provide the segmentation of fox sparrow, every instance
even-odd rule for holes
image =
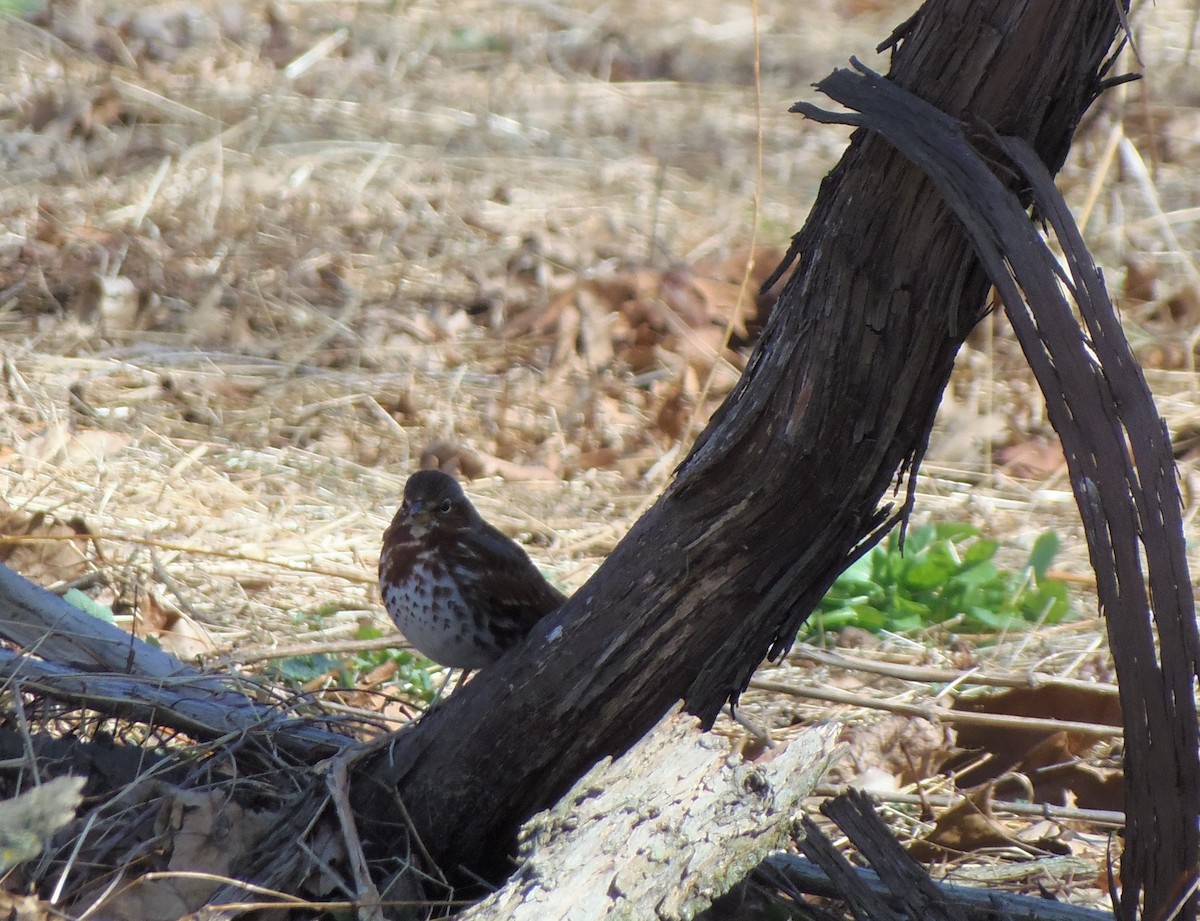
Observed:
[[[412,475],[405,485],[403,501],[384,535],[379,568],[380,593],[391,619],[418,651],[442,665],[454,668],[475,669],[489,664],[528,634],[536,622],[565,602],[565,597],[545,580],[522,548],[484,520],[452,477],[438,470],[423,470]]]

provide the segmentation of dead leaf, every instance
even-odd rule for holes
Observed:
[[[1200,293],[1191,285],[1184,285],[1167,300],[1167,310],[1171,321],[1180,328],[1191,332],[1200,322]]]
[[[655,414],[655,427],[673,441],[677,441],[683,437],[694,408],[692,400],[685,395],[683,382],[675,382],[664,396]]]
[[[1157,289],[1159,282],[1159,271],[1153,263],[1144,259],[1127,258],[1125,264],[1125,274],[1122,290],[1122,303],[1135,301],[1142,302],[1154,301],[1157,297]]]
[[[227,793],[215,791],[179,790],[166,797],[156,820],[156,831],[166,836],[166,846],[171,852],[168,870],[207,872],[229,875],[243,855],[251,852],[261,836],[275,821],[275,814],[246,809],[228,798]]]
[[[336,824],[328,821],[320,821],[305,843],[316,859],[309,863],[316,868],[302,884],[302,889],[310,898],[323,900],[336,897],[343,892],[346,881],[332,872],[332,868],[346,866],[346,856],[345,838]]]
[[[297,57],[304,50],[295,39],[293,26],[289,16],[283,5],[277,2],[269,2],[266,9],[266,17],[269,28],[268,34],[264,39],[259,50],[260,57],[281,69]]]
[[[990,791],[985,789],[963,799],[960,803],[939,816],[932,830],[921,839],[909,846],[908,851],[917,861],[931,861],[990,848],[1015,848],[1030,853],[1041,853],[1041,851],[1021,841],[993,817],[990,805]]]
[[[1082,808],[1123,809],[1123,780],[1120,770],[1087,763],[1099,744],[1094,736],[1064,731],[1048,731],[1015,725],[1011,727],[961,725],[958,730],[958,746],[962,753],[947,763],[946,770],[960,769],[957,779],[961,787],[995,782],[998,791],[1005,788],[999,778],[1020,773],[1032,788],[1019,790],[1022,799],[1032,794],[1034,801],[1061,805],[1072,804]],[[1118,696],[1099,689],[1091,690],[1078,685],[1050,684],[1032,689],[1015,689],[1001,693],[958,698],[953,709],[971,712],[1072,721],[1119,727],[1122,723]]]
[[[64,523],[51,515],[14,510],[0,499],[0,561],[38,584],[49,585],[78,580],[92,570],[87,553],[91,535],[86,523],[78,517]]]
[[[22,447],[23,454],[57,466],[77,465],[104,460],[119,453],[132,443],[132,435],[100,429],[75,428],[70,421],[64,420],[46,426],[39,434],[29,439]]]
[[[845,763],[833,773],[843,775],[846,782],[851,782],[875,770],[896,778],[900,787],[937,774],[952,747],[950,734],[952,730],[924,719],[895,715],[869,723],[857,724],[847,729],[842,741],[849,744],[852,773],[847,773],[844,768]]]
[[[603,303],[584,288],[579,294],[577,304],[580,317],[579,333],[581,350],[589,367],[594,371],[606,368],[612,363],[615,356],[611,332],[613,319],[611,311],[606,310]]]
[[[103,904],[102,916],[126,921],[170,921],[187,916],[201,908],[222,884],[220,877],[236,877],[248,858],[254,853],[259,841],[278,819],[274,814],[246,809],[221,792],[176,790],[165,795],[155,823],[160,853],[166,855],[166,870],[177,873],[208,874],[215,878],[175,877],[136,881]]]
[[[137,601],[133,611],[135,618],[135,632],[141,637],[154,637],[165,650],[184,660],[196,659],[208,653],[216,651],[218,645],[207,628],[184,612],[164,603],[154,591],[139,591]]]
[[[516,463],[450,441],[436,441],[431,443],[421,452],[420,469],[438,469],[468,479],[473,479],[488,476],[499,476],[511,481],[555,480],[559,477],[551,470],[541,465]]]
[[[397,673],[399,666],[397,661],[389,658],[362,677],[358,683],[361,688],[374,688],[388,681]]]
[[[1053,474],[1065,469],[1066,464],[1061,444],[1057,439],[1036,435],[1023,440],[998,449],[995,453],[996,463],[1010,476],[1021,479],[1044,480]]]
[[[615,448],[603,447],[581,452],[567,468],[572,472],[596,469],[612,469],[616,467],[621,459],[620,454]]]
[[[80,137],[91,139],[98,132],[116,124],[128,117],[129,113],[120,97],[111,85],[84,87],[57,87],[42,94],[34,100],[32,107],[26,114],[26,123],[33,131],[47,133],[61,138]]]
[[[663,268],[644,266],[617,271],[608,276],[578,280],[542,306],[530,306],[510,319],[503,329],[507,338],[530,334],[555,337],[552,365],[557,368],[579,354],[591,370],[604,369],[617,360],[637,374],[663,366],[692,366],[705,373],[720,356],[737,368],[742,363],[736,352],[724,348],[727,328],[732,324],[728,342],[735,348],[746,348],[756,340],[776,298],[776,290],[760,295],[758,289],[780,258],[774,249],[760,249],[756,254],[749,280],[743,283],[749,254],[743,251],[721,258],[711,258],[692,265]],[[719,384],[724,390],[731,386],[736,374]]]

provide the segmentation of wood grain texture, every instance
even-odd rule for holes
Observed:
[[[929,180],[883,139],[858,131],[839,165],[826,178],[807,222],[796,238],[798,260],[773,316],[740,382],[701,436],[673,482],[584,587],[519,646],[397,740],[386,758],[360,765],[354,801],[368,839],[383,856],[406,828],[392,802],[398,793],[421,839],[435,858],[501,877],[520,822],[553,802],[600,758],[625,751],[680,699],[706,722],[743,689],[764,655],[781,653],[838,573],[902,517],[905,497],[894,492],[920,463],[935,413],[962,339],[984,313],[990,284],[959,224]],[[1117,7],[1109,0],[930,0],[908,26],[893,57],[895,82],[959,118],[984,120],[1001,132],[1030,140],[1044,162],[1057,167],[1090,99],[1117,27]]]
[[[588,772],[554,808],[535,817],[522,831],[521,868],[508,885],[462,916],[464,921],[541,921],[548,918],[593,919],[688,919],[740,881],[770,853],[785,846],[805,798],[827,770],[838,749],[836,725],[811,729],[756,763],[745,763],[728,739],[701,732],[697,719],[674,711],[619,760],[606,759]]]

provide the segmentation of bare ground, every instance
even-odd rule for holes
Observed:
[[[45,585],[73,581],[181,654],[247,663],[280,647],[353,638],[365,623],[388,629],[373,585],[377,545],[405,478],[429,451],[476,477],[469,490],[487,517],[522,540],[565,590],[578,588],[665,482],[698,426],[732,384],[746,351],[721,344],[753,336],[753,281],[773,266],[846,138],[785,112],[819,78],[853,54],[884,70],[872,50],[911,9],[885,2],[749,5],[485,3],[222,3],[200,0],[133,12],[116,3],[53,3],[29,19],[0,22],[0,407],[0,488],[11,563]],[[1200,399],[1197,394],[1200,84],[1194,76],[1194,12],[1176,1],[1136,7],[1132,18],[1147,78],[1108,95],[1083,129],[1061,183],[1102,265],[1177,444],[1190,537],[1200,499]],[[1111,681],[1077,516],[1041,400],[1002,318],[993,319],[964,348],[920,481],[918,520],[975,522],[1017,561],[1048,528],[1064,537],[1059,572],[1074,584],[1081,622],[984,645],[943,633],[870,642],[856,654],[875,662]],[[879,712],[878,702],[933,704],[951,681],[874,675],[792,656],[746,695],[747,712],[782,736],[804,719],[847,719],[857,756],[844,778],[878,767],[899,784],[939,776],[935,755],[948,741],[923,721]],[[1091,861],[1092,873],[1058,884],[1082,901],[1103,902],[1103,826],[1063,822],[1067,848]],[[937,812],[897,804],[892,820],[908,838],[926,835]],[[803,701],[766,685],[780,682],[845,690],[847,702]],[[965,866],[1031,855],[967,844]],[[1108,742],[1083,754],[1091,769],[1110,770]],[[1036,822],[1008,817],[1014,839]]]

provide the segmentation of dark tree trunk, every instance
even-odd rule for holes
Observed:
[[[354,789],[356,811],[376,852],[396,849],[395,793],[425,847],[440,864],[494,874],[520,821],[551,802],[601,757],[627,749],[679,699],[707,722],[742,688],[766,653],[780,654],[838,573],[901,516],[904,503],[892,493],[920,461],[941,395],[962,339],[985,312],[989,282],[957,222],[929,181],[882,139],[861,130],[825,183],[795,246],[799,258],[774,315],[739,385],[708,426],[675,480],[588,583],[522,647],[486,671],[395,741],[385,756],[358,765]],[[1061,166],[1077,124],[1099,87],[1099,74],[1119,23],[1114,0],[930,0],[906,26],[893,55],[890,79],[956,118],[980,120],[1030,143],[1053,172]]]

